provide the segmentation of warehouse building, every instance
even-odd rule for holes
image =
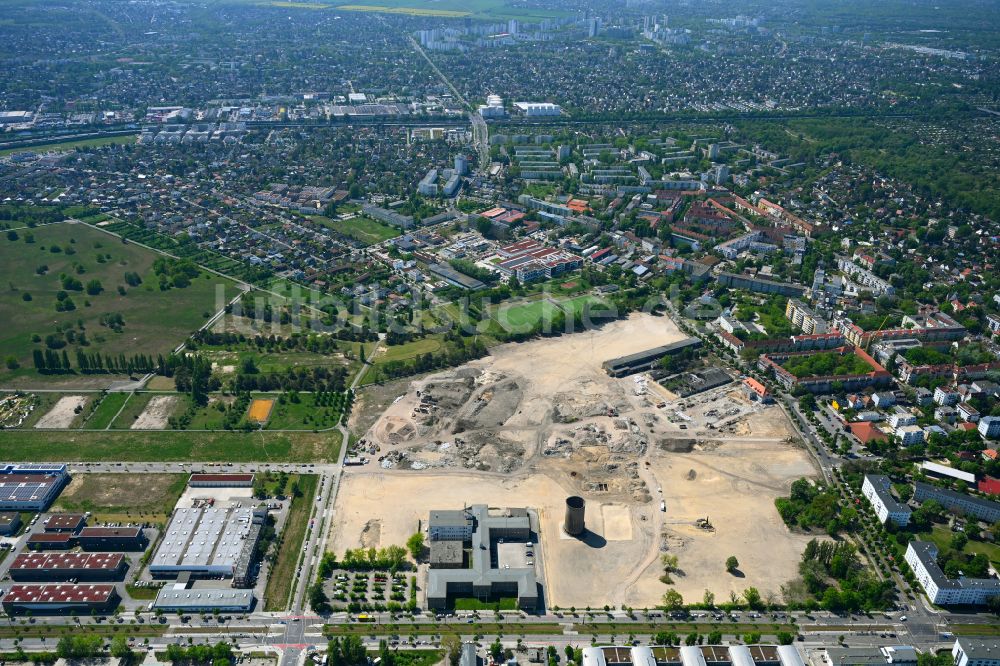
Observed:
[[[62,532],[75,533],[82,529],[86,524],[86,517],[82,514],[54,514],[45,519],[44,524],[44,532]]]
[[[166,586],[160,590],[153,605],[154,609],[161,611],[198,612],[251,612],[257,602],[252,589],[218,588],[191,588],[188,584],[181,583]]]
[[[195,473],[190,476],[188,484],[191,488],[200,487],[244,487],[249,488],[253,486],[254,478],[254,474],[201,474]]]
[[[17,533],[22,523],[20,518],[20,514],[16,512],[0,512],[0,536],[10,536]]]
[[[601,365],[611,377],[622,377],[651,370],[656,367],[660,360],[668,355],[673,355],[689,349],[696,349],[701,346],[701,340],[689,337],[674,343],[658,347],[648,350],[606,361]]]
[[[803,666],[804,662],[798,651],[791,645],[776,646],[772,645],[737,645],[727,646],[704,645],[700,646],[590,646],[583,649],[583,666]]]
[[[503,596],[516,596],[518,607],[525,610],[535,610],[539,601],[539,586],[533,566],[500,568],[496,545],[504,539],[529,540],[532,534],[530,519],[526,509],[515,508],[491,511],[486,505],[474,505],[460,512],[444,511],[432,512],[428,531],[437,537],[436,541],[450,541],[460,545],[461,550],[469,553],[469,568],[455,568],[453,554],[438,563],[447,568],[433,567],[428,571],[427,596],[428,606],[433,609],[447,608],[449,598],[474,597],[484,601]],[[465,523],[457,519],[456,513],[464,514],[471,522],[471,533],[465,538]],[[432,560],[435,539],[432,535]],[[439,554],[445,551],[439,546]],[[452,554],[458,550],[452,547]]]
[[[0,467],[0,511],[12,511],[35,512],[44,511],[55,499],[69,480],[67,465],[35,464],[5,464]]]
[[[3,609],[10,615],[26,613],[39,614],[65,614],[72,613],[83,614],[112,612],[121,601],[114,584],[14,584],[2,598]]]
[[[874,646],[872,647],[830,647],[823,650],[823,661],[829,666],[917,666],[917,654],[915,648],[908,646]]]
[[[75,542],[73,535],[66,533],[34,533],[29,536],[26,543],[26,547],[30,550],[36,551],[47,550],[68,550],[74,546]]]
[[[234,578],[234,586],[242,586],[248,583],[251,566],[267,511],[261,508],[200,508],[177,508],[166,528],[163,537],[149,568],[150,574],[160,577],[172,577],[186,572],[193,576]]]
[[[76,542],[84,551],[144,551],[148,545],[148,540],[143,530],[138,527],[123,527],[119,528],[101,527],[84,527],[75,537]]]
[[[129,567],[123,553],[21,553],[12,563],[9,570],[10,579],[20,582],[49,582],[73,580],[80,582],[101,582],[122,580]]]

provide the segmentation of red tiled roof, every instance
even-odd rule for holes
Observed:
[[[863,445],[873,441],[883,441],[887,440],[887,436],[876,426],[869,422],[852,422],[848,424],[849,431],[856,436]]]

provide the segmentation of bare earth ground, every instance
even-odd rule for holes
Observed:
[[[62,429],[69,428],[77,416],[76,409],[85,405],[87,401],[87,396],[66,396],[59,399],[51,409],[37,421],[34,427],[38,429]]]
[[[146,407],[131,426],[131,429],[142,430],[161,430],[166,428],[170,417],[178,401],[178,397],[170,395],[152,397]]]
[[[367,431],[362,440],[376,462],[346,471],[327,547],[339,555],[347,548],[402,545],[434,508],[456,508],[470,503],[535,507],[541,518],[547,606],[658,605],[667,587],[661,580],[660,554],[667,551],[677,554],[682,573],[674,575],[674,586],[689,602],[699,600],[707,587],[721,600],[752,585],[767,595],[795,576],[805,538],[791,534],[782,523],[772,502],[797,478],[815,473],[805,451],[789,444],[790,432],[781,409],[753,404],[731,386],[656,407],[665,397],[634,377],[610,379],[599,366],[604,360],[662,345],[683,337],[668,318],[637,314],[594,331],[496,348],[490,357],[416,380]],[[567,538],[561,531],[565,496],[578,493],[587,499],[587,539]],[[742,563],[737,577],[725,572],[724,560],[734,554]],[[709,517],[715,531],[696,526],[696,519]]]

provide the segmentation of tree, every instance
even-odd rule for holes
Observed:
[[[111,656],[127,662],[133,655],[132,649],[129,645],[125,636],[117,636],[111,641],[110,648],[110,652]]]
[[[385,548],[382,554],[390,570],[395,571],[399,569],[405,560],[407,554],[407,550],[400,546],[396,545],[390,545]]]
[[[744,591],[743,596],[747,606],[756,611],[762,607],[762,598],[760,593],[755,587],[749,587]]]
[[[714,593],[707,589],[705,589],[703,597],[703,605],[708,608],[714,608],[715,602],[715,597]]]
[[[322,583],[318,582],[309,587],[309,601],[310,605],[315,612],[319,614],[325,614],[331,610],[328,598],[324,590]]]
[[[489,651],[493,661],[498,663],[502,660],[504,652],[502,644],[500,641],[499,636],[490,646]]]
[[[714,630],[708,634],[706,640],[707,644],[712,645],[717,645],[721,644],[722,640],[722,631]]]
[[[761,639],[761,634],[758,632],[751,632],[743,635],[743,642],[749,645],[758,644]]]
[[[423,552],[424,546],[424,537],[422,532],[416,532],[409,537],[406,543],[406,548],[408,549],[411,556],[415,561],[418,561]]]
[[[663,604],[665,609],[669,611],[676,611],[682,609],[684,605],[682,596],[676,589],[668,589],[663,596]]]
[[[782,632],[777,632],[776,636],[777,640],[780,645],[788,645],[792,644],[794,640],[794,636],[789,632],[781,631]]]
[[[440,645],[447,653],[450,666],[458,666],[461,658],[462,646],[461,639],[455,634],[446,634],[441,637]]]
[[[738,569],[739,565],[738,559],[734,555],[730,555],[726,560],[725,564],[727,572],[732,574]]]
[[[100,281],[96,279],[94,279],[87,282],[86,287],[86,293],[89,295],[99,295],[103,291],[103,287]]]

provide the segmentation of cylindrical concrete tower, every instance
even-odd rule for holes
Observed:
[[[566,499],[566,508],[564,526],[564,531],[571,536],[580,536],[585,530],[585,501],[582,497],[576,496],[571,496]]]

